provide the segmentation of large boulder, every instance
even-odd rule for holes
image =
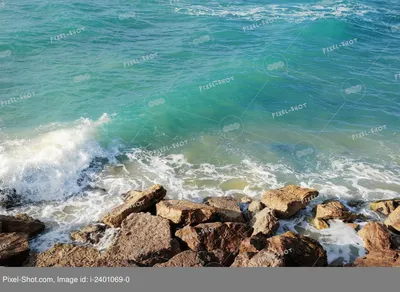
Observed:
[[[312,199],[316,198],[320,194],[316,189],[302,188],[294,185],[290,185],[276,190],[272,190],[266,191],[263,195],[261,200],[263,204],[275,211],[278,218],[285,218],[290,217],[297,213],[300,210],[306,207]]]
[[[384,251],[375,251],[368,254],[362,257],[357,258],[354,262],[352,266],[357,267],[400,267],[400,252],[398,251],[391,250],[388,250]]]
[[[156,215],[168,219],[173,223],[177,225],[193,225],[201,223],[208,222],[212,221],[216,219],[218,214],[218,210],[214,207],[203,204],[196,203],[188,201],[178,200],[163,200],[156,205]]]
[[[37,219],[34,219],[26,214],[18,214],[14,216],[10,216],[0,215],[0,220],[1,232],[6,233],[13,233],[13,232],[25,234],[29,237],[33,237],[42,232],[45,228],[45,224]]]
[[[369,222],[357,233],[363,240],[365,244],[365,248],[370,252],[375,251],[382,251],[391,249],[390,233],[387,227],[381,223],[373,222]]]
[[[107,226],[102,224],[92,224],[87,226],[80,230],[75,231],[71,233],[71,239],[77,242],[95,244],[99,243],[99,242],[104,235],[104,233],[107,228]]]
[[[29,256],[30,251],[28,238],[22,234],[14,233],[0,233],[0,266],[11,266],[15,267],[17,266],[21,266],[22,264]]]
[[[93,248],[82,246],[75,246],[71,244],[56,244],[50,249],[42,253],[36,254],[31,260],[30,266],[41,267],[90,267],[94,266],[100,255],[99,251]]]
[[[267,239],[266,250],[283,257],[284,263],[285,266],[300,267],[311,267],[315,266],[318,267],[327,266],[327,256],[325,251],[321,245],[315,240],[311,238],[293,233],[294,232],[286,232],[284,234],[272,237]]]
[[[385,221],[384,224],[392,231],[396,233],[400,233],[400,206],[399,206],[391,213]]]
[[[259,235],[270,236],[274,234],[279,227],[279,222],[277,218],[275,216],[274,211],[268,208],[266,208],[255,214],[250,223],[250,225],[253,229],[253,233],[252,236]]]
[[[392,199],[388,200],[381,200],[374,202],[370,203],[370,209],[374,211],[378,212],[386,216],[387,216],[395,210],[400,204],[400,199]]]
[[[186,250],[178,254],[171,258],[168,262],[157,264],[153,267],[201,267],[203,266],[199,258],[199,254],[196,252],[190,250]]]
[[[320,229],[327,228],[329,227],[328,220],[335,219],[343,220],[345,222],[351,222],[357,219],[357,215],[349,211],[349,209],[344,206],[340,201],[335,200],[331,200],[323,203],[316,206],[315,211],[315,217],[314,221],[317,228]]]
[[[190,249],[195,251],[208,250],[206,251],[221,250],[231,252],[237,252],[240,245],[241,241],[250,236],[251,230],[244,223],[229,222],[225,223],[217,222],[215,223],[205,223],[194,226],[187,226],[177,231],[176,236],[186,243]]]
[[[240,209],[239,202],[235,198],[231,197],[211,197],[205,199],[205,204],[216,208],[217,210],[218,221],[225,222],[245,222],[243,215]]]
[[[149,213],[133,213],[126,218],[122,223],[120,233],[111,247],[105,252],[104,256],[117,263],[124,262],[132,263],[144,266],[151,266],[155,264],[168,261],[172,257],[180,251],[178,242],[172,238],[170,222],[168,220],[157,216],[154,216]]]
[[[143,212],[148,210],[152,208],[155,204],[162,200],[166,195],[167,191],[163,187],[159,185],[155,185],[142,192],[140,191],[132,191],[127,193],[123,195],[125,199],[125,203],[115,208],[110,212],[103,217],[102,222],[112,227],[119,227],[124,219],[133,213]]]

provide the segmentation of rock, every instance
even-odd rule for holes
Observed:
[[[87,226],[80,230],[72,232],[71,235],[71,239],[77,242],[95,244],[99,243],[99,242],[104,235],[104,233],[107,228],[108,227],[102,224],[92,224]]]
[[[198,254],[199,253],[189,250],[180,253],[171,258],[168,262],[157,264],[153,266],[155,267],[201,267],[203,266],[200,261]]]
[[[42,253],[37,254],[31,262],[31,265],[37,267],[90,267],[94,266],[100,255],[99,251],[93,248],[82,246],[75,246],[71,244],[56,244],[50,249]]]
[[[176,236],[186,243],[192,250],[196,251],[207,250],[205,251],[221,250],[231,252],[237,252],[242,240],[246,238],[251,234],[251,230],[243,223],[228,222],[226,223],[217,222],[215,223],[205,223],[194,226],[187,226],[177,231]]]
[[[292,216],[300,210],[306,207],[310,201],[318,196],[318,191],[313,189],[303,188],[297,187],[299,186],[290,185],[276,190],[269,190],[263,194],[261,202],[268,207],[275,210],[277,218],[286,218]]]
[[[142,192],[136,191],[132,191],[124,195],[125,197],[125,203],[115,208],[110,212],[103,217],[102,222],[112,227],[119,227],[124,219],[133,213],[143,212],[148,210],[165,197],[167,192],[161,185],[155,185]]]
[[[218,221],[225,222],[245,222],[244,218],[239,206],[239,202],[235,198],[229,197],[211,197],[205,199],[205,204],[216,208],[217,210]]]
[[[251,197],[247,196],[242,196],[244,197],[240,198],[240,202],[244,204],[250,204],[253,200]]]
[[[319,219],[315,218],[314,220],[314,224],[317,229],[319,230],[327,228],[329,228],[329,224],[324,220],[323,219]]]
[[[284,257],[280,255],[274,253],[267,250],[263,250],[255,254],[249,253],[240,254],[236,257],[235,261],[232,265],[232,267],[284,267],[285,265]]]
[[[115,262],[128,261],[128,263],[133,263],[145,266],[151,266],[155,264],[168,261],[172,257],[179,252],[178,242],[172,238],[171,227],[168,220],[148,213],[133,213],[126,218],[122,223],[120,233],[111,247],[106,251],[104,256]]]
[[[400,267],[400,253],[397,251],[389,250],[385,250],[387,251],[375,251],[370,253],[365,256],[357,258],[354,262],[353,266],[356,267]]]
[[[266,247],[266,238],[263,236],[256,236],[258,235],[244,239],[241,243],[239,249],[239,253],[243,253],[247,252],[256,253]]]
[[[248,215],[249,219],[252,219],[256,214],[257,213],[264,209],[264,207],[262,203],[258,201],[253,201],[249,204],[248,209]]]
[[[392,212],[390,214],[384,223],[390,230],[396,233],[400,233],[400,206],[399,206]]]
[[[253,232],[252,236],[256,235],[261,234],[268,237],[274,234],[279,227],[279,223],[278,219],[274,216],[274,211],[268,208],[265,208],[254,216],[249,225],[253,228]]]
[[[359,226],[360,228],[359,224],[355,223],[346,223],[344,224],[350,227],[356,231],[359,230]]]
[[[3,233],[13,233],[13,232],[26,234],[30,238],[35,236],[40,233],[45,229],[45,225],[43,222],[34,219],[26,214],[18,214],[14,216],[10,216],[0,215],[0,223],[2,227],[1,229]]]
[[[365,244],[365,248],[370,252],[375,251],[380,251],[389,250],[391,247],[390,237],[390,233],[387,227],[381,223],[373,222],[369,222],[357,233],[363,240]]]
[[[10,266],[14,267],[21,266],[23,263],[29,256],[30,251],[28,238],[22,234],[14,233],[0,233],[0,266]]]
[[[357,215],[352,213],[339,201],[329,201],[322,204],[317,205],[316,208],[316,214],[315,219],[318,219],[326,221],[332,219],[339,219],[344,221],[345,222],[351,222],[357,219]]]
[[[7,189],[0,189],[0,207],[7,209],[11,209],[20,205],[21,205],[21,203],[22,199],[20,195],[18,195],[15,189],[5,188]]]
[[[395,210],[400,204],[400,199],[392,199],[390,200],[382,200],[370,203],[370,209],[374,211],[378,212],[386,216],[387,216]]]
[[[327,266],[327,256],[325,251],[321,245],[315,240],[308,237],[299,235],[292,232],[286,232],[284,234],[272,237],[267,239],[267,246],[265,249],[277,255],[279,258],[283,256],[284,266],[297,267],[311,267],[315,266],[318,267]]]
[[[96,260],[93,266],[94,267],[139,267],[138,263],[135,262],[135,261],[116,256],[111,256],[108,254],[103,254]]]
[[[193,225],[205,222],[210,222],[217,218],[217,214],[218,212],[216,208],[204,204],[194,203],[189,201],[175,200],[166,200],[159,202],[156,206],[156,212],[158,216],[168,219],[173,223],[179,225]]]

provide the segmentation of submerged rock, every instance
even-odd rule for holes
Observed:
[[[168,219],[173,223],[177,225],[193,225],[205,222],[209,222],[214,220],[218,217],[218,212],[217,208],[209,206],[204,204],[194,203],[189,201],[177,200],[165,200],[160,202],[156,205],[157,215],[158,216]]]
[[[142,192],[138,191],[131,191],[124,195],[125,200],[124,204],[115,208],[110,212],[103,217],[102,222],[112,227],[120,227],[123,220],[133,213],[143,212],[148,210],[165,197],[167,192],[161,185],[155,185]]]
[[[240,209],[239,202],[235,198],[231,197],[211,197],[205,199],[205,204],[217,209],[216,213],[219,221],[224,222],[245,222],[243,215]]]
[[[15,189],[7,188],[5,189],[0,189],[0,207],[7,209],[11,209],[20,205],[22,200],[21,196],[18,194],[17,193]]]
[[[45,228],[45,224],[39,220],[34,219],[26,214],[18,214],[14,216],[10,216],[0,215],[0,232],[7,233],[11,233],[15,232],[24,234],[31,238],[37,235],[42,232]]]
[[[30,251],[28,238],[22,234],[14,233],[0,233],[0,266],[9,266],[14,267],[21,266],[23,263],[29,256]]]
[[[302,188],[294,185],[290,185],[276,190],[270,190],[264,193],[261,200],[263,204],[272,209],[275,210],[276,216],[279,218],[285,218],[290,217],[297,213],[300,210],[306,207],[312,199],[316,198],[320,194],[316,189]]]
[[[374,211],[378,212],[386,216],[387,216],[395,210],[400,204],[400,199],[398,198],[396,199],[385,200],[381,200],[374,202],[370,203],[370,209]]]
[[[390,230],[396,233],[400,233],[400,206],[399,206],[392,212],[390,214],[384,223]]]
[[[375,251],[382,251],[391,249],[390,233],[387,227],[381,223],[373,222],[369,222],[357,233],[363,240],[365,244],[365,248],[370,252]]]
[[[107,226],[102,224],[92,224],[87,226],[80,230],[72,232],[71,235],[71,239],[77,242],[95,244],[99,243],[101,239],[104,235],[104,233],[107,228]]]

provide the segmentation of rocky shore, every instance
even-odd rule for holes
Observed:
[[[328,267],[327,253],[319,242],[310,237],[289,231],[281,234],[276,234],[281,221],[294,216],[320,194],[316,190],[290,185],[277,190],[266,191],[262,196],[260,201],[245,197],[239,199],[231,197],[210,197],[199,203],[182,200],[166,200],[167,191],[160,185],[155,185],[145,191],[131,191],[123,195],[124,203],[107,213],[101,220],[71,234],[72,244],[59,243],[43,253],[32,253],[29,244],[30,240],[46,230],[45,224],[24,214],[13,216],[0,215],[0,266],[55,267],[257,267]],[[312,222],[317,229],[329,228],[332,220],[340,220],[356,230],[364,242],[367,254],[355,260],[351,267],[400,267],[400,199],[371,202],[370,208],[386,218],[383,222],[375,222],[351,211],[339,200],[329,200],[315,206]],[[109,229],[117,230],[116,235],[104,253],[94,247],[107,233]],[[369,221],[360,228],[358,223]]]

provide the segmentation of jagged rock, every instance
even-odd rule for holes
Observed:
[[[257,252],[240,252],[236,257],[231,267],[248,267],[251,259],[256,253]]]
[[[151,266],[155,264],[168,261],[172,257],[180,251],[178,242],[172,238],[170,222],[166,219],[146,213],[133,213],[126,218],[122,223],[120,233],[111,247],[105,252],[105,256],[116,262],[126,261],[140,265],[147,266]]]
[[[217,222],[215,223],[205,223],[194,226],[187,226],[177,231],[176,236],[186,243],[189,247],[191,249],[195,251],[208,250],[206,251],[221,250],[231,252],[237,252],[241,241],[246,238],[251,234],[251,230],[243,223],[228,222],[226,223]]]
[[[118,257],[117,255],[111,256],[108,254],[103,254],[97,259],[93,265],[93,267],[139,267],[139,266],[135,261],[127,259],[122,257]]]
[[[107,228],[108,227],[102,224],[92,224],[87,226],[80,230],[72,232],[71,235],[71,239],[77,242],[95,244],[99,243],[99,242],[104,235],[104,233]]]
[[[316,214],[315,219],[323,220],[326,222],[327,220],[334,219],[339,219],[344,221],[345,222],[351,222],[357,219],[357,215],[351,212],[339,201],[329,201],[322,204],[317,205],[316,208]]]
[[[395,210],[400,204],[400,199],[392,199],[388,200],[381,200],[374,202],[370,203],[370,209],[374,211],[378,212],[386,216],[387,216]]]
[[[278,219],[274,216],[274,211],[268,208],[265,208],[254,216],[249,225],[253,228],[253,232],[252,236],[256,235],[261,234],[268,237],[269,236],[273,235],[279,227],[279,223]]]
[[[45,228],[45,224],[38,220],[34,219],[26,214],[18,214],[14,216],[10,216],[0,215],[0,221],[1,229],[3,233],[13,233],[13,232],[25,234],[29,237],[33,237],[42,232]]]
[[[165,197],[167,192],[161,185],[155,185],[142,192],[138,191],[132,191],[124,195],[125,197],[125,203],[115,208],[110,212],[103,217],[102,222],[112,227],[120,227],[123,220],[133,213],[143,212],[148,210]]]
[[[200,261],[198,254],[199,253],[189,250],[180,253],[171,258],[168,262],[157,264],[153,266],[155,267],[201,267],[203,266]]]
[[[325,251],[321,245],[315,240],[308,237],[296,234],[292,232],[286,232],[284,234],[272,237],[267,239],[266,250],[275,254],[283,257],[284,262],[284,266],[302,267],[311,267],[315,266],[318,267],[327,266],[327,256]]]
[[[259,212],[264,209],[264,207],[262,203],[258,201],[253,201],[249,204],[248,209],[248,215],[249,219],[251,219]]]
[[[266,239],[264,236],[260,236],[256,235],[245,239],[241,242],[239,249],[239,253],[247,253],[245,252],[255,253],[261,250],[266,247]]]
[[[381,223],[373,222],[369,222],[357,233],[363,240],[365,244],[365,248],[370,252],[375,251],[380,251],[389,250],[391,247],[390,237],[390,233],[387,227]]]
[[[232,267],[284,267],[285,263],[284,256],[276,254],[273,252],[267,250],[263,250],[255,254],[249,253],[240,254],[236,257],[235,261],[232,265]]]
[[[239,206],[239,202],[235,198],[229,197],[211,197],[205,199],[205,204],[217,209],[217,214],[219,221],[224,222],[245,222],[244,218]]]
[[[324,220],[323,219],[319,219],[315,218],[314,220],[314,224],[317,229],[319,230],[327,228],[329,228],[329,224]]]
[[[353,266],[356,267],[400,267],[400,252],[392,250],[387,250],[385,251],[375,251],[368,254],[362,257],[357,258],[354,262]]]
[[[286,218],[292,216],[300,210],[306,207],[310,201],[318,196],[318,191],[314,189],[302,188],[294,185],[290,185],[276,190],[269,190],[263,194],[261,202],[268,207],[275,210],[277,218]]]
[[[93,248],[82,246],[75,246],[71,244],[56,244],[50,249],[42,253],[35,255],[31,260],[31,266],[40,267],[90,267],[94,266],[100,255],[99,251]]]
[[[160,202],[156,205],[157,215],[158,216],[168,219],[173,223],[179,225],[193,225],[205,222],[209,222],[215,220],[218,212],[216,208],[204,204],[194,203],[189,201],[175,200],[165,200]]]
[[[399,206],[392,212],[390,214],[384,223],[390,230],[396,233],[400,233],[400,206]]]
[[[22,234],[14,233],[0,233],[0,266],[11,266],[15,267],[17,266],[21,266],[24,261],[29,257],[29,253],[30,251],[28,238]]]
[[[20,205],[22,200],[21,196],[18,194],[17,193],[15,189],[5,188],[7,189],[0,189],[0,207],[2,207],[6,209],[11,209]]]

